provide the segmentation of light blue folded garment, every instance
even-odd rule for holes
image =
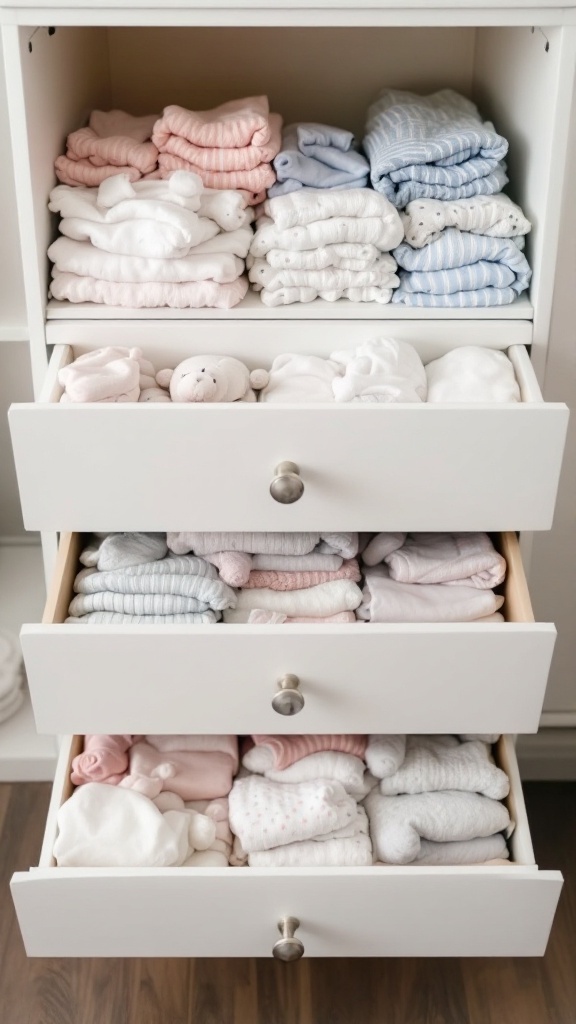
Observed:
[[[316,123],[303,123],[287,126],[283,133],[282,149],[273,162],[278,181],[268,189],[268,196],[272,198],[307,187],[319,189],[340,189],[365,187],[368,183],[369,167],[368,160],[354,148],[355,141],[352,132]]]
[[[372,185],[399,208],[403,208],[410,202],[422,197],[443,200],[468,198],[480,194],[493,194],[502,190],[507,181],[503,159],[508,149],[508,142],[496,133],[491,123],[482,121],[475,104],[451,89],[445,89],[426,97],[399,90],[385,90],[380,97],[369,109],[365,136],[363,145],[369,159]]]
[[[530,266],[514,238],[498,238],[459,231],[456,227],[443,230],[440,237],[422,249],[415,249],[405,241],[392,252],[400,268],[400,287],[395,291],[392,302],[418,306],[469,307],[501,305],[512,302],[518,294],[527,289],[531,276]]]

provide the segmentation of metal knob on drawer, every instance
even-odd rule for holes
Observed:
[[[279,681],[279,689],[272,701],[272,707],[277,713],[285,716],[289,716],[297,714],[303,709],[305,702],[304,698],[299,689],[300,681],[296,675],[288,674]]]
[[[300,472],[299,468],[295,463],[288,461],[283,461],[275,469],[273,479],[270,486],[270,492],[272,496],[277,502],[285,504],[293,503],[300,499],[304,491],[304,484],[300,476]]]
[[[282,937],[274,944],[272,952],[274,957],[285,962],[291,962],[300,959],[304,952],[304,946],[300,939],[296,938],[294,934],[301,924],[298,919],[293,917],[285,917],[277,924]]]

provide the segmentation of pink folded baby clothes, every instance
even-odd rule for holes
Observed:
[[[341,568],[335,571],[275,571],[255,570],[251,571],[247,581],[242,584],[245,588],[267,588],[278,591],[284,591],[306,589],[320,584],[342,579],[347,579],[358,583],[361,578],[361,574],[358,563],[354,558],[343,562]]]
[[[109,346],[86,353],[80,356],[72,363],[62,368],[58,374],[58,382],[64,389],[60,402],[125,402],[138,401],[141,389],[152,386],[155,382],[155,368],[143,355],[141,349]]]
[[[158,778],[159,774],[158,770],[167,766],[168,771],[162,772],[163,790],[178,794],[184,801],[216,798],[227,796],[231,789],[235,767],[234,758],[229,754],[218,751],[206,752],[187,750],[160,752],[146,742],[135,743],[130,752],[130,774],[139,777]]]
[[[269,767],[276,769],[283,769],[304,757],[320,751],[335,751],[351,754],[363,760],[365,753],[368,739],[366,735],[344,734],[335,735],[325,734],[305,734],[303,735],[253,735],[252,738],[257,747],[267,747],[267,759],[271,761]]]
[[[55,160],[55,168],[58,179],[65,184],[73,186],[78,185],[97,186],[108,177],[122,172],[128,175],[130,182],[157,171],[158,149],[150,139],[157,115],[134,117],[120,110],[105,111],[92,111],[88,126],[71,133],[67,139],[67,153]]]
[[[237,305],[244,297],[248,289],[247,277],[243,276],[230,283],[224,284],[208,281],[179,283],[155,282],[125,283],[107,281],[59,271],[54,268],[50,291],[54,299],[80,303],[87,302],[130,308],[156,308],[161,307],[182,308],[202,308],[206,307],[228,309]]]
[[[122,779],[126,772],[129,761],[128,752],[133,740],[132,735],[113,735],[87,734],[84,738],[84,751],[73,759],[72,764],[71,781],[76,785],[93,782],[116,784]]]
[[[234,765],[234,772],[236,772],[239,764],[238,739],[237,735],[183,735],[173,734],[171,735],[145,735],[145,741],[151,746],[162,753],[177,751],[189,751],[206,753],[219,752],[230,756]]]

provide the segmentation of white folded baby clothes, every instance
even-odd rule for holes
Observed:
[[[504,597],[495,594],[490,590],[482,590],[469,586],[450,587],[443,584],[416,584],[399,582],[391,578],[387,565],[377,565],[366,570],[362,604],[356,609],[358,618],[374,622],[471,622],[497,612],[504,602]]]
[[[403,226],[394,206],[379,193],[369,188],[357,188],[346,190],[303,190],[297,193],[267,199],[263,206],[264,215],[281,231],[314,223],[339,218],[361,219],[370,218],[380,219],[386,223],[391,244],[386,246],[387,250],[394,248],[400,241],[403,236]]]
[[[318,780],[339,782],[347,792],[357,799],[363,799],[377,782],[372,777],[366,778],[366,767],[361,759],[351,754],[338,751],[326,750],[306,755],[283,769],[267,768],[264,773],[265,777],[277,782],[295,783]]]
[[[407,342],[379,338],[362,344],[353,349],[332,353],[331,360],[341,367],[342,377],[335,379],[333,383],[334,394],[337,401],[389,402],[418,402],[426,400],[427,387],[426,374],[421,360],[415,348]]]
[[[165,306],[178,309],[207,307],[229,309],[240,303],[248,291],[248,279],[243,276],[230,283],[222,284],[212,281],[180,282],[141,282],[137,283],[115,282],[63,272],[53,267],[50,294],[55,300],[79,303],[90,302],[125,308],[159,308]]]
[[[294,250],[272,249],[266,253],[266,260],[270,268],[281,270],[296,270],[317,271],[332,267],[343,270],[360,271],[369,270],[380,256],[380,252],[374,245],[349,242],[330,244],[310,250]],[[256,261],[257,257],[251,257],[251,261]]]
[[[383,562],[388,555],[404,544],[407,534],[398,532],[388,532],[384,533],[379,533],[369,540],[362,553],[362,560],[366,566],[373,566]]]
[[[349,834],[335,836],[331,834],[318,836],[311,839],[284,844],[271,849],[251,852],[248,857],[248,862],[251,867],[261,867],[342,866],[370,866],[372,862],[372,846],[368,833],[368,822],[366,812],[360,805],[351,824],[345,831]]]
[[[341,371],[339,366],[331,360],[318,357],[298,354],[285,354],[275,357],[270,370],[269,382],[265,388],[260,391],[259,402],[334,402],[333,382],[340,376]]]
[[[357,584],[349,580],[337,580],[301,590],[289,591],[274,591],[267,588],[257,588],[242,590],[238,593],[235,611],[230,608],[223,613],[224,621],[228,623],[246,622],[252,609],[263,609],[269,611],[279,611],[290,617],[297,616],[315,617],[332,615],[338,612],[355,610],[362,603],[362,593]]]
[[[407,241],[415,248],[421,248],[438,238],[442,230],[448,227],[456,227],[463,231],[498,237],[511,237],[528,234],[532,226],[521,210],[505,193],[500,192],[493,195],[478,195],[471,198],[448,200],[421,198],[408,203],[401,216]]]
[[[409,863],[415,866],[432,866],[484,864],[497,859],[505,862],[510,858],[505,836],[501,832],[489,836],[460,841],[436,842],[422,839],[420,843],[420,852],[416,858]]]
[[[235,281],[244,272],[244,261],[231,253],[226,252],[198,254],[193,247],[186,256],[171,259],[143,257],[139,255],[121,255],[102,251],[87,241],[75,241],[69,238],[60,237],[49,248],[48,255],[59,271],[114,282],[136,283],[153,282],[183,283],[213,280],[218,283],[229,283]]]
[[[382,778],[379,786],[381,794],[389,796],[446,790],[455,790],[479,793],[494,800],[500,800],[507,796],[510,788],[507,774],[496,766],[491,759],[487,744],[479,740],[460,741],[457,737],[438,735],[428,736],[412,735],[407,737],[405,758],[395,773]]]
[[[427,364],[426,371],[428,386],[428,402],[519,402],[521,397],[513,366],[507,355],[501,351],[473,346],[467,346],[454,349],[438,359]]]
[[[502,583],[506,574],[506,561],[496,550],[488,534],[478,533],[421,533],[409,534],[403,546],[387,554],[385,558],[392,579],[405,583],[444,584],[490,589]]]
[[[329,291],[359,289],[367,287],[378,287],[386,290],[399,286],[399,279],[396,274],[397,264],[393,257],[386,253],[380,253],[367,269],[359,270],[343,269],[331,266],[324,269],[295,269],[288,267],[275,268],[269,265],[268,260],[260,257],[253,257],[247,261],[249,271],[248,276],[256,291],[265,290],[272,292],[282,289],[309,288],[319,292]]]
[[[307,223],[301,226],[280,229],[271,218],[264,216],[257,221],[256,230],[250,251],[254,257],[265,257],[271,249],[284,249],[294,251],[308,250],[344,242],[349,243],[372,244],[381,252],[388,252],[398,245],[403,235],[403,229],[397,212],[391,208],[392,212],[386,218],[381,216],[337,216]],[[352,193],[337,193],[348,196]],[[296,192],[295,197],[304,195]]]
[[[405,758],[407,736],[403,734],[373,734],[368,737],[365,760],[369,770],[374,777],[381,779],[395,774],[403,763]]]
[[[85,567],[95,567],[101,572],[140,565],[164,558],[167,553],[166,535],[162,533],[116,533],[101,535],[94,534],[87,547],[81,552],[79,560]]]
[[[374,789],[366,798],[365,805],[370,821],[370,831],[375,854],[378,860],[393,864],[408,864],[414,862],[421,854],[421,839],[443,843],[467,841],[500,833],[510,835],[513,828],[507,808],[501,803],[476,793],[452,791],[429,792],[413,795],[385,796]]]
[[[347,534],[299,532],[182,532],[168,532],[167,539],[168,547],[177,554],[183,554],[191,550],[197,555],[205,555],[225,551],[235,551],[260,555],[308,555],[317,547],[325,554],[338,554],[345,558],[355,557],[358,549],[358,533]]]
[[[320,298],[328,302],[334,302],[340,299],[347,299],[353,302],[377,302],[381,304],[390,303],[394,288],[377,285],[370,286],[349,288],[320,289],[313,287],[287,287],[274,290],[264,289],[259,293],[262,303],[269,307],[276,307],[296,303],[310,303]]]
[[[155,369],[151,362],[145,359],[139,348],[107,347],[92,351],[78,357],[71,363],[59,370],[58,381],[64,390],[60,402],[123,402],[138,401],[141,389],[154,384]]]

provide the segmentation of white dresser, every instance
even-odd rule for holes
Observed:
[[[36,721],[40,731],[65,733],[39,866],[13,876],[13,895],[27,951],[34,956],[269,956],[282,918],[295,917],[306,956],[536,956],[544,950],[563,881],[558,872],[537,870],[511,735],[537,731],[555,637],[553,624],[535,622],[520,552],[529,552],[530,532],[551,527],[568,416],[565,406],[543,402],[540,386],[546,359],[575,64],[576,6],[416,1],[354,5],[344,0],[232,3],[156,2],[13,2],[1,10],[36,402],[12,407],[10,420],[25,526],[42,532],[50,590],[43,623],[25,625],[22,638]],[[339,301],[267,309],[252,293],[234,310],[133,310],[47,301],[49,266],[46,253],[56,227],[45,205],[65,138],[96,106],[149,114],[172,102],[204,109],[233,96],[266,93],[287,121],[312,120],[345,125],[361,135],[367,106],[382,87],[391,85],[426,92],[448,85],[470,95],[510,141],[510,191],[533,223],[527,254],[534,272],[529,296],[494,309],[425,309]],[[496,754],[511,778],[510,812],[517,823],[508,866],[330,869],[58,869],[52,859],[58,807],[70,793],[69,765],[84,732],[360,732],[503,732]],[[83,532],[94,530],[201,530],[489,530],[508,562],[504,625],[260,626],[69,626],[65,622]],[[237,356],[254,369],[285,350],[324,355],[380,335],[409,340],[427,361],[459,345],[483,345],[507,351],[514,364],[523,401],[515,406],[296,406],[60,405],[57,371],[77,355],[99,345],[139,345],[158,367],[210,349]],[[295,462],[305,488],[299,501],[286,506],[273,501],[269,487],[278,464]],[[288,675],[297,677],[303,707],[289,718],[276,714],[271,700]]]

